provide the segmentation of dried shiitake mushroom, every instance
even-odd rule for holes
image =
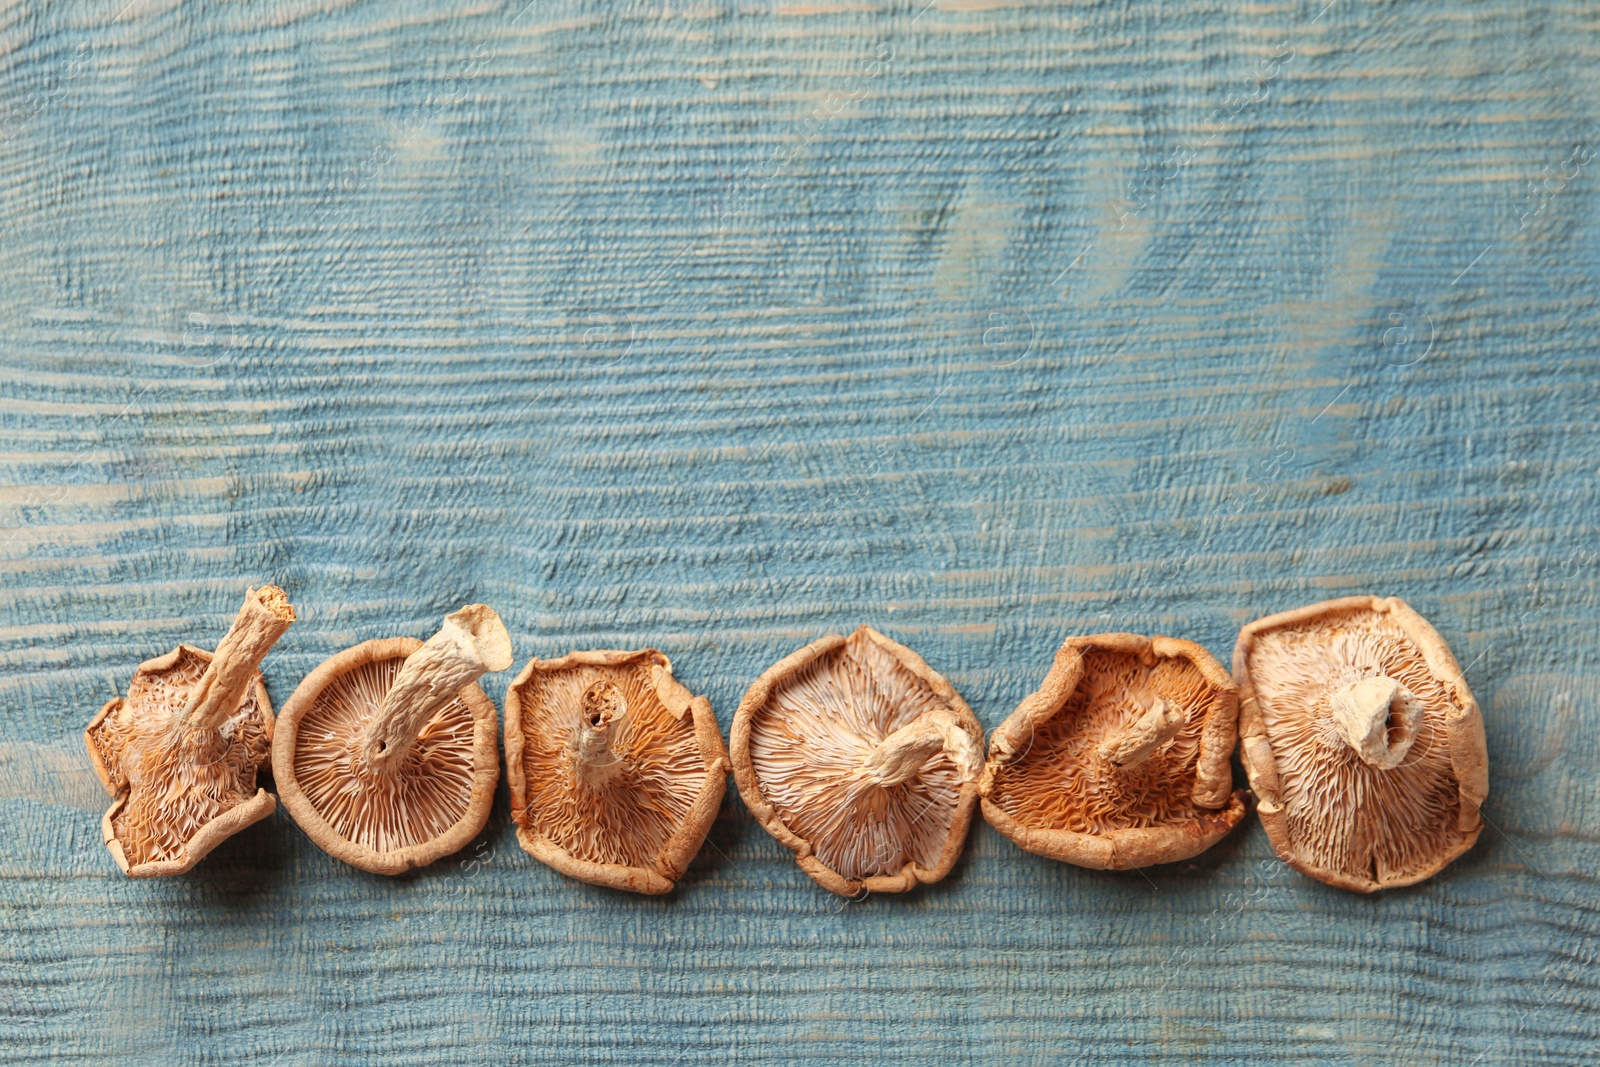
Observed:
[[[831,634],[775,663],[749,688],[734,716],[731,749],[735,775],[743,800],[770,833],[794,852],[801,868],[826,889],[850,897],[864,892],[901,892],[945,877],[963,847],[977,798],[976,781],[982,763],[982,728],[961,696],[915,652],[864,625],[847,638]]]
[[[115,801],[102,819],[103,838],[119,867],[131,877],[157,877],[184,873],[227,837],[273,813],[275,799],[256,784],[258,766],[267,759],[274,726],[272,709],[258,667],[274,643],[296,618],[284,591],[271,585],[249,590],[237,618],[213,654],[183,643],[167,654],[138,665],[126,697],[110,700],[88,725],[84,736],[95,771]]]
[[[708,700],[692,694],[673,677],[669,659],[657,650],[583,651],[552,660],[532,659],[509,687],[506,704],[505,747],[513,816],[522,848],[565,875],[593,884],[655,895],[670,891],[695,855],[716,816],[725,788],[730,762]]]
[[[1258,619],[1242,628],[1234,653],[1234,674],[1240,689],[1241,757],[1257,797],[1259,816],[1279,857],[1303,873],[1337,887],[1363,892],[1412,884],[1432,876],[1474,844],[1483,828],[1478,808],[1487,796],[1487,752],[1480,712],[1446,643],[1424,619],[1399,599],[1358,596],[1328,601]]]
[[[281,711],[272,748],[274,776],[285,807],[311,839],[329,854],[363,870],[392,875],[425,865],[466,845],[485,825],[498,779],[497,723],[494,705],[475,682],[485,672],[504,670],[513,663],[510,637],[497,614],[487,606],[473,603],[445,617],[442,629],[426,643],[404,637],[367,641],[329,658],[303,680]]]
[[[1121,633],[1071,637],[1061,646],[1043,683],[994,731],[980,787],[985,818],[1019,846],[1041,855],[1095,869],[1127,869],[1189,858],[1211,847],[1239,823],[1246,811],[1246,793],[1233,790],[1230,762],[1237,721],[1237,691],[1223,666],[1203,648],[1186,640]]]

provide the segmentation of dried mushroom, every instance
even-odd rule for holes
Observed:
[[[272,795],[256,786],[257,770],[269,753],[274,726],[272,709],[258,667],[274,643],[294,621],[294,612],[283,590],[271,585],[249,590],[239,614],[213,654],[183,643],[166,655],[139,664],[125,697],[110,700],[86,727],[85,739],[94,769],[114,801],[101,822],[105,843],[122,871],[132,877],[161,877],[185,872],[230,835],[270,815],[276,806]]]
[[[506,704],[505,747],[513,817],[523,849],[563,874],[593,884],[651,894],[670,892],[696,854],[718,812],[729,769],[729,759],[708,700],[692,694],[673,677],[669,659],[657,650],[585,651],[550,660],[532,659],[509,687]]]
[[[1170,637],[1114,633],[1069,638],[1060,648],[1044,681],[993,733],[980,788],[985,819],[1019,846],[1041,855],[1095,869],[1127,869],[1189,858],[1212,846],[1239,823],[1246,811],[1246,793],[1233,790],[1231,764],[1237,719],[1237,689],[1220,663],[1199,645]]]
[[[445,617],[442,629],[426,643],[404,637],[367,641],[329,658],[303,680],[282,710],[272,748],[274,775],[285,807],[311,839],[330,855],[366,871],[392,875],[425,865],[466,845],[485,825],[498,779],[497,723],[494,705],[475,682],[485,672],[503,670],[513,662],[510,637],[497,614],[487,606],[473,603]]]
[[[1424,619],[1398,598],[1358,596],[1329,601],[1255,620],[1241,630],[1234,653],[1234,674],[1240,689],[1241,757],[1256,795],[1261,820],[1279,857],[1303,873],[1332,885],[1361,892],[1408,885],[1430,877],[1472,846],[1483,828],[1478,808],[1487,796],[1487,752],[1480,712],[1446,643]]]
[[[949,684],[913,651],[864,625],[847,638],[833,634],[801,649],[769,668],[747,691],[734,717],[731,747],[736,780],[745,803],[773,836],[794,852],[801,868],[822,886],[840,895],[903,891],[944,878],[960,855],[977,798],[976,779],[982,763],[982,729],[968,706]]]

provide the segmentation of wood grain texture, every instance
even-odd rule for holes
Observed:
[[[278,2],[250,5],[104,0],[0,9],[0,833],[0,1060],[9,1063],[980,1064],[1568,1064],[1600,1061],[1600,707],[1595,195],[1600,32],[1592,7],[1572,0],[1283,3],[842,4]],[[510,627],[518,661],[583,648],[659,647],[726,725],[742,691],[772,661],[822,634],[868,623],[919,651],[993,728],[1038,684],[1065,635],[1122,629],[1189,637],[1223,658],[1246,620],[1353,592],[1403,596],[1449,640],[1483,706],[1492,757],[1486,833],[1476,849],[1430,883],[1365,899],[1319,886],[1276,861],[1255,821],[1194,862],[1140,872],[1094,873],[1027,855],[981,825],[950,879],[914,894],[846,903],[815,887],[730,793],[705,849],[672,895],[648,900],[566,881],[516,847],[503,792],[486,832],[460,855],[400,880],[362,874],[322,855],[279,811],[179,878],[138,885],[118,875],[97,834],[101,804],[78,734],[139,662],[187,640],[211,647],[248,586],[284,586],[302,616],[263,667],[275,701],[332,652],[370,637],[425,635],[461,602],[491,603]]]

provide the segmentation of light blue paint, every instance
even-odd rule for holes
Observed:
[[[114,1],[14,10],[0,29],[0,504],[0,729],[1,1060],[127,1063],[932,1064],[1563,1064],[1600,1061],[1597,587],[1594,165],[1595,26],[1580,3],[1092,4],[795,12],[729,3],[218,6]],[[1194,863],[1129,875],[1089,872],[1026,855],[983,826],[948,882],[906,898],[846,904],[818,890],[731,796],[702,856],[671,899],[643,900],[566,881],[519,851],[501,806],[475,849],[407,879],[369,877],[322,856],[282,814],[231,841],[188,877],[145,884],[120,879],[102,846],[78,731],[141,659],[221,633],[246,586],[270,578],[289,588],[302,616],[265,668],[276,702],[329,653],[371,636],[423,635],[462,601],[493,603],[527,656],[656,644],[727,723],[745,685],[776,658],[821,634],[867,621],[917,648],[993,727],[1036,685],[1063,636],[1118,627],[1192,637],[1226,660],[1238,626],[1257,615],[1348,592],[1403,595],[1450,640],[1484,706],[1493,759],[1488,829],[1477,850],[1428,885],[1363,899],[1314,884],[1276,862],[1255,822]]]

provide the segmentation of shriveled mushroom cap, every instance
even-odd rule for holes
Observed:
[[[273,711],[263,682],[257,671],[241,704],[203,751],[188,759],[172,734],[172,721],[212,659],[212,653],[183,643],[167,654],[139,664],[125,698],[111,699],[90,722],[84,734],[94,771],[115,801],[102,818],[103,839],[122,872],[132,877],[160,877],[184,873],[229,836],[270,815],[277,807],[274,797],[256,784],[258,768],[269,755],[274,724]]]
[[[1234,674],[1240,690],[1241,756],[1256,795],[1261,821],[1279,857],[1302,872],[1337,887],[1363,892],[1412,884],[1432,876],[1474,844],[1482,829],[1479,807],[1487,795],[1487,752],[1481,716],[1453,655],[1435,629],[1400,599],[1359,596],[1327,601],[1257,620],[1242,628],[1234,653]]]
[[[285,807],[311,839],[332,856],[370,872],[392,875],[427,864],[462,848],[483,828],[488,816],[499,774],[496,710],[492,702],[475,682],[457,688],[417,728],[414,744],[392,766],[374,767],[365,756],[375,716],[410,657],[425,645],[412,637],[365,641],[330,658],[305,677],[281,711],[272,750],[274,776]],[[502,669],[509,664],[509,642],[494,634],[494,652]]]
[[[657,650],[584,651],[551,660],[531,659],[507,692],[505,738],[508,781],[519,843],[532,855],[565,875],[593,884],[651,894],[670,892],[696,854],[719,810],[729,770],[728,756],[708,700],[692,694],[673,677],[669,659]]]
[[[1205,649],[1189,641],[1122,633],[1070,637],[1061,647],[1044,682],[994,731],[980,788],[985,819],[1021,847],[1044,856],[1096,869],[1127,869],[1189,858],[1209,848],[1236,826],[1246,812],[1245,792],[1233,790],[1230,762],[1237,721],[1237,692],[1225,669]]]
[[[184,873],[230,835],[268,816],[277,806],[273,796],[256,786],[257,770],[269,752],[274,726],[272,710],[258,665],[296,617],[285,593],[275,585],[249,589],[234,622],[213,653],[183,643],[166,655],[139,664],[125,698],[112,699],[93,717],[84,734],[92,765],[114,802],[101,820],[104,841],[120,869],[131,877],[159,877]]]
[[[735,714],[730,747],[736,779],[744,802],[773,836],[793,851],[802,870],[834,893],[901,892],[945,877],[961,853],[976,801],[983,732],[974,714],[948,683],[913,651],[865,625],[848,637],[831,634],[793,653],[764,672],[748,690]]]

